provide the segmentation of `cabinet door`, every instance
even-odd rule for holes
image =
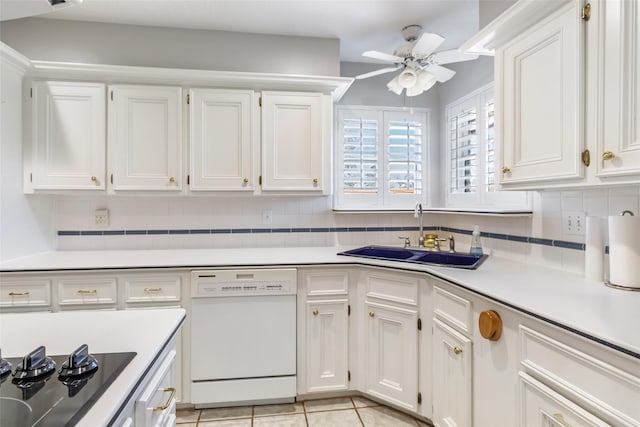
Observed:
[[[348,322],[347,318],[348,300],[315,301],[308,301],[306,312],[306,375],[307,393],[348,389],[347,369],[348,351]]]
[[[110,85],[111,100],[109,104],[109,145],[113,190],[166,190],[177,191],[182,189],[182,117],[181,88],[175,87]]]
[[[33,145],[32,154],[32,185],[35,190],[64,190],[68,189],[105,190],[105,155],[106,151],[105,112],[105,84],[87,83],[41,81],[33,83],[32,126]]]
[[[472,375],[471,341],[439,320],[434,318],[433,363],[433,421],[436,427],[462,427],[471,425],[472,409],[471,395]]]
[[[190,178],[190,191],[240,191],[253,190],[255,183],[253,171],[254,136],[254,91],[244,91],[193,89],[190,93]]]
[[[598,175],[603,177],[633,174],[640,174],[640,112],[640,6],[637,1],[603,1],[599,3],[604,30],[601,36],[602,62],[600,66],[603,73],[601,91],[602,100],[601,115],[602,119],[601,131],[597,137],[598,151],[596,161]]]
[[[367,339],[368,357],[367,380],[366,392],[372,395],[413,411],[417,411],[418,407],[417,396],[418,365],[417,361],[418,349],[417,311],[385,305],[366,302],[366,315],[368,323]]]
[[[497,120],[502,119],[498,130],[502,151],[502,171],[498,171],[501,184],[524,183],[534,181],[553,181],[583,177],[583,169],[580,159],[583,143],[583,34],[577,1],[574,1],[525,31],[510,43],[496,51],[496,67],[498,84],[496,101],[498,113]]]
[[[310,191],[322,191],[328,176],[323,176],[323,171],[328,161],[324,148],[330,141],[329,130],[326,125],[326,101],[323,95],[318,93],[294,93],[262,92],[262,190]]]

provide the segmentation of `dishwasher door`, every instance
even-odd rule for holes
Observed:
[[[242,296],[194,299],[192,305],[191,376],[194,381],[281,376],[296,374],[296,295],[271,295],[267,296]]]
[[[250,269],[244,270],[212,270],[191,272],[191,402],[197,407],[233,405],[237,404],[291,402],[296,396],[296,285],[297,273],[295,269]]]

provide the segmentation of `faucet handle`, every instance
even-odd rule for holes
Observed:
[[[398,236],[399,239],[404,239],[404,246],[405,248],[410,247],[411,244],[410,239],[408,236]]]
[[[451,253],[455,253],[455,240],[453,235],[451,233],[448,237],[449,243],[449,252]]]

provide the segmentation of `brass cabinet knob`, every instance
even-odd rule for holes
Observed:
[[[170,177],[169,180],[170,183],[175,183],[175,181],[176,181],[174,177]]]
[[[314,316],[317,316],[319,313],[320,312],[316,309],[314,309],[312,313],[313,313]]]
[[[459,355],[464,351],[461,348],[456,346],[456,347],[453,348],[453,352],[457,355]]]
[[[501,318],[496,311],[492,310],[486,310],[481,312],[479,316],[478,323],[479,330],[481,335],[485,338],[492,341],[497,341],[501,336],[503,327]]]
[[[611,160],[616,157],[614,153],[610,151],[605,151],[602,155],[602,159],[606,161],[609,160]]]
[[[313,179],[313,184],[316,185],[318,184],[318,179],[316,178]]]
[[[91,176],[91,178],[90,178],[92,182],[96,182],[97,181],[97,177],[95,176]]]
[[[249,183],[249,179],[248,178],[244,178],[243,181],[244,184],[248,184]]]
[[[501,168],[501,170],[503,174],[510,173],[511,171],[511,169],[505,166]]]
[[[375,315],[375,314],[372,310],[370,313],[369,311],[369,316],[373,318]]]

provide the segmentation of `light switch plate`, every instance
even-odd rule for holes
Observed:
[[[95,212],[95,225],[101,227],[108,227],[109,225],[109,213],[108,209],[97,209]]]

